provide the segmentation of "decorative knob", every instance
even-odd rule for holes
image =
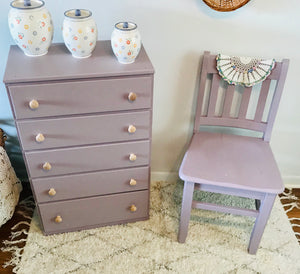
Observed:
[[[136,93],[130,92],[128,96],[128,100],[132,102],[135,101],[137,97]]]
[[[135,186],[137,184],[136,180],[132,179],[131,179],[129,183],[131,187],[132,186]]]
[[[24,0],[24,6],[31,6],[31,1],[29,0]]]
[[[38,108],[39,106],[39,102],[36,100],[34,99],[30,101],[29,104],[30,109],[34,110]]]
[[[43,169],[46,170],[51,170],[52,167],[50,163],[49,162],[45,162],[43,165]]]
[[[129,133],[135,133],[136,131],[136,127],[132,125],[129,125],[128,130]]]
[[[81,16],[81,10],[80,9],[76,9],[75,12],[75,16]]]
[[[36,138],[36,142],[40,143],[44,141],[45,139],[44,135],[42,133],[38,133],[40,134],[37,134],[35,140]]]
[[[130,153],[129,160],[131,161],[135,161],[137,157],[136,155],[132,153],[131,155]]]
[[[55,196],[56,194],[56,192],[54,188],[50,188],[48,192],[49,196]]]
[[[59,214],[57,217],[56,215],[55,222],[57,223],[61,223],[62,222],[62,218]]]
[[[137,208],[133,203],[130,207],[130,211],[133,212],[137,211]]]

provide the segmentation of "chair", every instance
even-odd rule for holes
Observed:
[[[287,73],[289,60],[285,59],[281,62],[276,62],[275,66],[270,75],[262,82],[256,106],[253,117],[249,119],[248,111],[251,94],[253,92],[252,87],[246,87],[241,91],[241,87],[226,84],[219,75],[216,66],[216,56],[205,51],[203,58],[193,135],[179,170],[179,176],[184,182],[184,186],[178,238],[179,243],[184,243],[187,237],[191,208],[196,208],[249,216],[257,218],[251,235],[248,250],[249,254],[256,254],[266,224],[273,206],[276,195],[284,190],[280,174],[269,144],[271,133]],[[208,203],[193,201],[193,194],[194,190],[206,191],[255,199],[256,210],[225,206]],[[223,129],[239,128],[248,130],[247,132],[260,132],[262,136],[259,137],[237,135],[225,133],[202,131],[203,125],[206,128],[219,126]],[[219,98],[223,86],[223,101]],[[271,102],[268,107],[267,102]]]

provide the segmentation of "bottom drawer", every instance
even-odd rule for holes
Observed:
[[[45,234],[51,234],[85,229],[100,226],[116,224],[147,219],[149,215],[149,194],[148,189],[144,191],[138,191],[134,192],[110,195],[79,199],[72,200],[68,201],[56,202],[38,205],[40,214],[44,229]]]

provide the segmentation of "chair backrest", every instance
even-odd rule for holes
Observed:
[[[247,129],[262,132],[264,141],[269,141],[275,118],[279,104],[285,81],[289,64],[289,60],[285,59],[281,62],[276,62],[275,66],[270,75],[263,81],[261,85],[255,85],[258,87],[245,87],[230,85],[222,79],[217,70],[216,65],[216,55],[212,55],[206,51],[203,56],[198,96],[194,128],[194,132],[197,132],[202,125],[211,126],[222,126]],[[260,93],[256,95],[256,100],[250,100],[254,90]],[[253,114],[250,119],[248,113],[251,107]],[[250,107],[250,101],[252,104]]]

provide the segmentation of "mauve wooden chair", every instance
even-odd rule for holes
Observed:
[[[216,67],[216,56],[206,52],[203,57],[193,135],[181,165],[179,175],[184,182],[184,186],[178,238],[179,243],[184,243],[187,237],[191,208],[196,208],[249,216],[257,218],[251,235],[248,250],[249,254],[256,254],[266,224],[270,215],[276,195],[282,192],[284,188],[280,174],[269,144],[271,133],[287,73],[289,60],[285,59],[281,62],[276,62],[275,67],[267,78],[262,82],[261,86],[241,88],[225,83],[218,74]],[[255,199],[256,210],[225,206],[193,200],[193,194],[194,190],[206,191]],[[206,130],[212,126],[215,130],[218,125],[222,129],[237,128],[260,132],[260,136],[256,137],[236,135],[222,132],[212,132]],[[256,100],[250,98],[255,89],[259,93],[257,103],[252,115],[249,119],[249,102]],[[223,87],[223,100],[219,98]],[[204,125],[206,131],[202,131]]]

